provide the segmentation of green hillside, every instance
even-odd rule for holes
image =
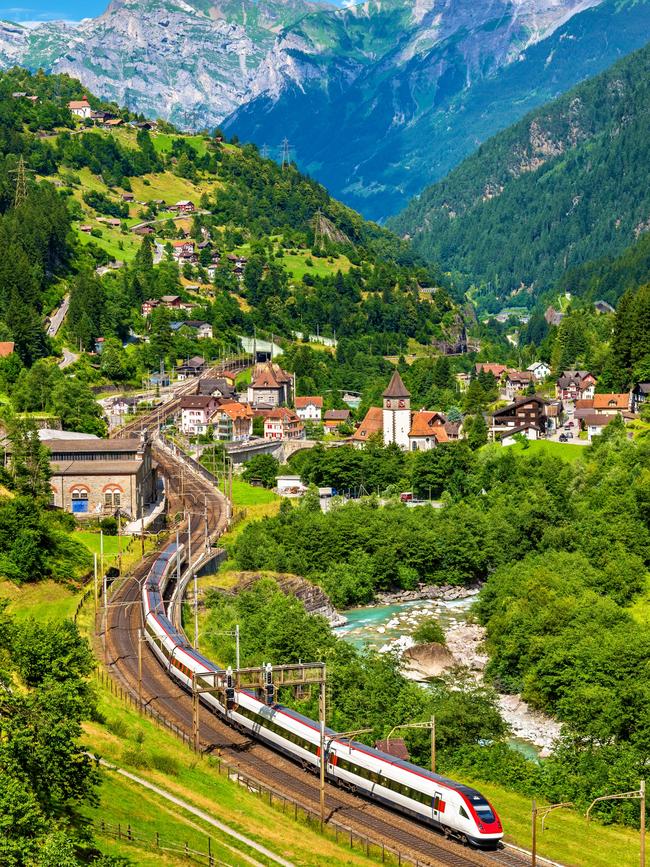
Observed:
[[[554,285],[565,270],[600,256],[620,253],[647,230],[650,205],[647,177],[650,142],[647,134],[650,111],[650,46],[617,63],[606,72],[582,84],[488,141],[444,180],[428,189],[391,223],[391,227],[414,238],[415,248],[423,255],[461,273],[468,284],[472,280],[489,285],[484,297],[495,305],[516,294],[517,302],[529,306],[536,293]]]

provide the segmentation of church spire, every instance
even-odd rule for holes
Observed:
[[[401,399],[410,398],[410,393],[404,384],[398,370],[395,370],[388,386],[384,391],[382,396],[385,398]]]

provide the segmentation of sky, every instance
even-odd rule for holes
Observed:
[[[0,0],[0,19],[18,22],[35,22],[53,20],[79,20],[86,17],[92,17],[102,13],[108,4],[109,0],[24,0],[24,2],[4,3]]]

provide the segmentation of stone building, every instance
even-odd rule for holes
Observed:
[[[98,516],[114,514],[118,511],[133,518],[141,517],[143,506],[155,500],[156,492],[155,468],[151,453],[151,443],[145,438],[119,439],[70,439],[59,438],[42,441],[50,451],[52,504],[80,516]]]

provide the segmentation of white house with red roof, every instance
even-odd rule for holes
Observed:
[[[180,412],[181,416],[180,428],[182,432],[187,435],[196,435],[206,433],[211,418],[218,405],[218,399],[210,395],[189,395],[181,398]]]
[[[80,100],[71,100],[68,104],[68,108],[73,115],[83,119],[90,118],[92,113],[91,107],[86,97]]]
[[[321,396],[302,396],[294,399],[294,404],[297,416],[302,420],[316,421],[320,421],[322,417],[323,399]]]

